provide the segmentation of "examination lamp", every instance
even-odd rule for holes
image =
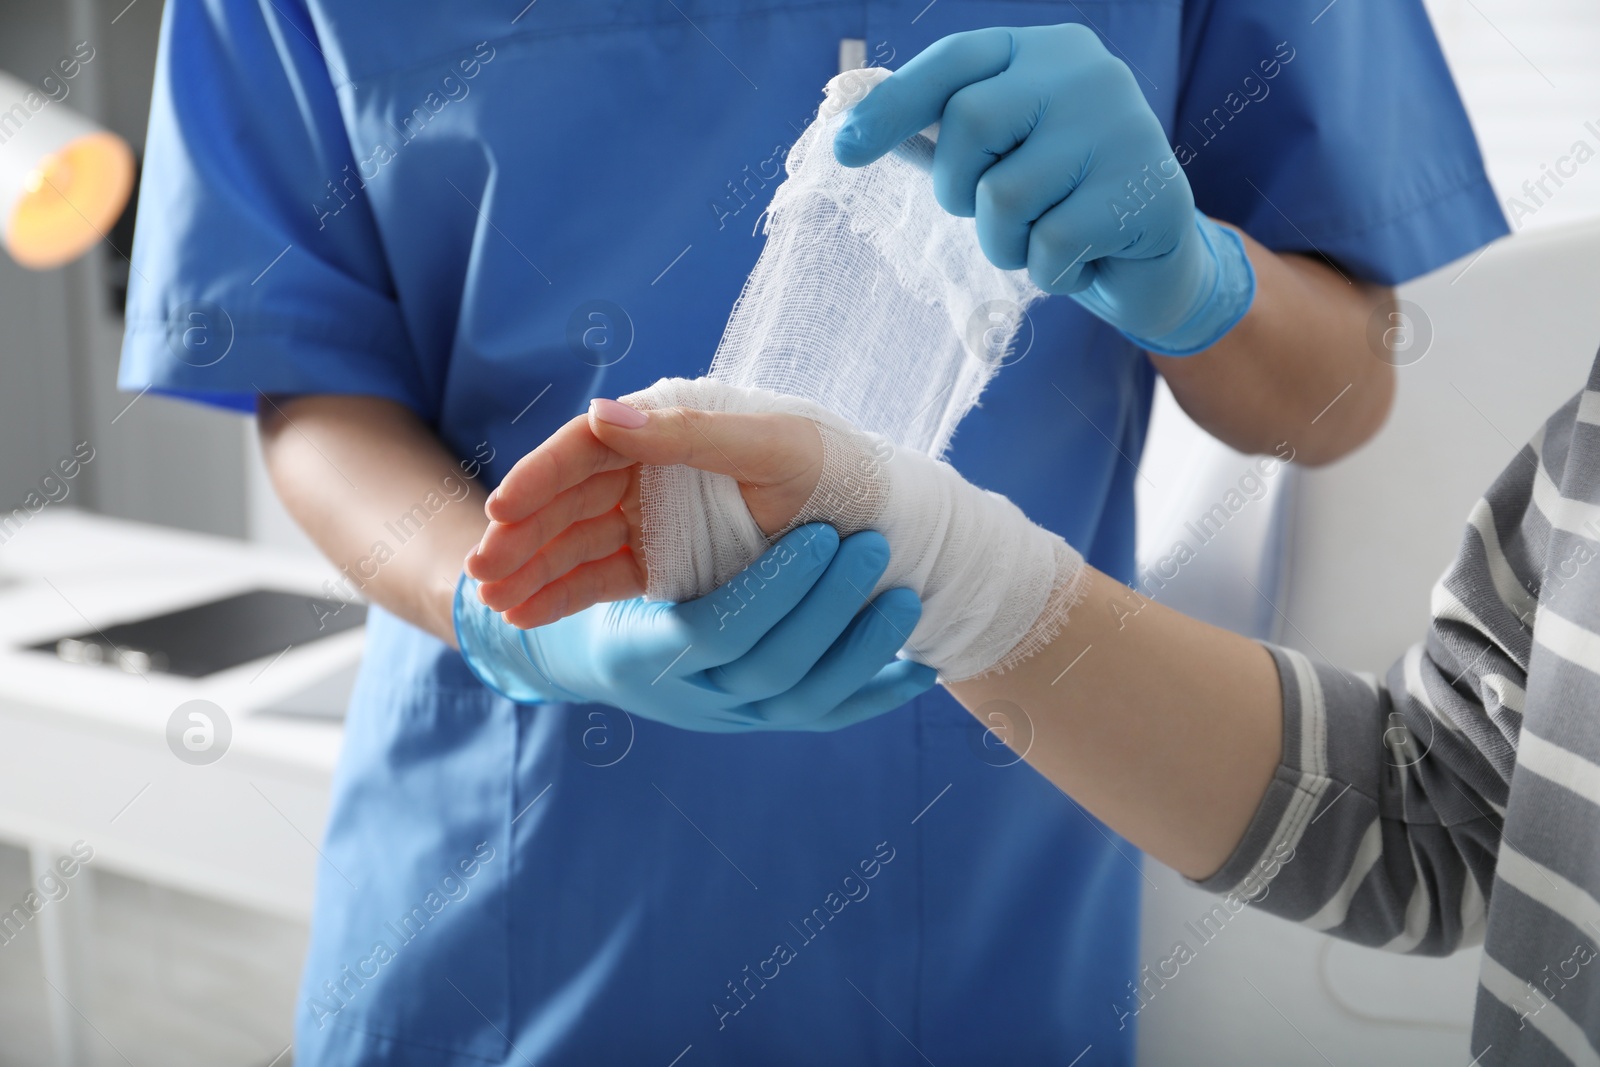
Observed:
[[[132,188],[134,164],[130,148],[120,137],[100,128],[80,114],[45,96],[33,86],[0,72],[0,242],[19,264],[37,270],[51,269],[75,259],[103,237],[122,212]]]

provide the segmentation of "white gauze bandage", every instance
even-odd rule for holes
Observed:
[[[734,307],[708,372],[713,380],[812,400],[856,426],[932,456],[942,455],[956,426],[1008,355],[1028,306],[1044,295],[1022,271],[1001,271],[983,256],[973,220],[947,214],[934,199],[930,171],[934,143],[920,134],[865,168],[845,168],[836,161],[831,144],[847,112],[890,72],[878,67],[845,72],[829,82],[818,114],[787,154],[787,175],[764,214],[766,244]]]
[[[903,648],[907,656],[935,667],[946,680],[957,681],[1009,668],[1045,646],[1060,629],[1087,576],[1081,556],[1060,537],[1036,525],[1006,497],[974,487],[947,463],[859,429],[812,401],[704,379],[665,379],[622,400],[641,410],[675,407],[743,413],[782,412],[804,416],[816,423],[823,446],[823,466],[815,491],[785,529],[814,521],[830,522],[843,537],[869,528],[881,532],[891,546],[888,568],[870,595],[895,587],[911,588],[923,601],[923,613]],[[689,595],[706,594],[750,562],[770,544],[745,507],[736,478],[679,467],[645,469],[643,548],[652,589],[658,572],[707,575]],[[657,494],[668,486],[674,495],[667,501]]]
[[[979,493],[934,458],[943,454],[957,425],[1009,355],[1028,306],[1043,295],[1023,271],[1000,271],[983,256],[972,220],[949,215],[935,201],[929,174],[934,142],[919,134],[866,168],[844,168],[835,159],[831,145],[847,111],[889,73],[874,68],[847,72],[828,82],[826,101],[787,156],[787,175],[765,214],[766,244],[731,314],[705,381],[669,380],[625,400],[641,407],[681,406],[736,411],[791,410],[834,429],[823,434],[829,457],[846,454],[840,434],[890,450],[904,478],[835,480],[833,492],[879,488],[882,500],[898,500],[890,485],[921,486],[926,502],[909,495],[903,508],[880,503],[858,514],[814,513],[847,533],[894,521],[892,573],[922,575],[933,584],[904,581],[928,598],[959,586],[937,564],[947,527],[962,537],[1002,536],[984,525],[999,511],[956,507],[963,494]],[[640,479],[649,597],[679,601],[705,594],[732,577],[766,547],[766,541],[744,510],[734,481],[678,467],[650,467]],[[1021,636],[1056,589],[1056,551],[1023,550],[1026,536],[990,560],[997,567],[1017,567],[1029,592],[1017,603],[963,605],[965,623],[955,625],[928,601],[908,652],[949,673],[963,634],[985,630],[982,618],[1024,620],[1003,630]],[[909,572],[898,567],[907,553],[920,560]],[[953,479],[947,490],[934,472]]]

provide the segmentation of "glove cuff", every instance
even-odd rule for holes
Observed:
[[[580,698],[566,692],[552,682],[538,663],[526,637],[528,632],[511,626],[499,614],[482,603],[477,592],[479,583],[463,573],[457,583],[452,610],[453,625],[460,653],[473,675],[491,691],[518,704],[535,704],[553,702],[581,702]]]
[[[1215,268],[1212,284],[1183,324],[1161,337],[1142,338],[1123,331],[1124,335],[1146,350],[1161,356],[1180,357],[1193,355],[1214,345],[1242,319],[1252,306],[1257,286],[1255,271],[1248,258],[1241,237],[1234,231],[1215,222],[1197,210],[1196,224],[1200,239],[1208,252],[1207,259]]]

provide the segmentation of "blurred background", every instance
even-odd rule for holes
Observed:
[[[291,1014],[342,704],[360,648],[359,626],[313,642],[259,633],[259,647],[219,648],[194,677],[143,675],[136,664],[104,663],[96,626],[222,598],[221,614],[169,620],[170,633],[217,629],[229,597],[263,588],[326,596],[332,573],[283,515],[263,477],[250,419],[114,388],[133,223],[129,208],[70,263],[42,270],[23,267],[24,246],[0,255],[0,1064],[288,1065]],[[1163,594],[1187,610],[1361,669],[1382,670],[1422,629],[1429,585],[1453,553],[1464,513],[1510,454],[1581,381],[1600,336],[1600,161],[1548,178],[1581,141],[1600,153],[1600,7],[1584,0],[1428,0],[1515,235],[1405,289],[1400,401],[1388,430],[1362,453],[1329,470],[1283,474]],[[1140,1011],[1142,1063],[1465,1064],[1476,959],[1470,952],[1446,961],[1395,959],[1244,913]],[[0,70],[28,88],[55,77],[48,106],[26,120],[35,137],[65,111],[83,116],[141,152],[162,0],[0,0]],[[1141,478],[1141,555],[1152,560],[1247,471],[1248,459],[1208,442],[1163,396]],[[1159,962],[1211,901],[1149,863],[1143,961]],[[16,136],[0,107],[0,138]]]

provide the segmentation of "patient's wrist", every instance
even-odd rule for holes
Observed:
[[[883,533],[892,550],[888,568],[872,593],[895,587],[912,588],[924,602],[918,626],[907,636],[906,655],[937,668],[945,681],[957,681],[1007,669],[1046,646],[1082,593],[1083,558],[1063,540],[1033,523],[1007,497],[972,486],[952,466],[911,449],[899,448],[880,436],[853,430],[830,413],[818,410],[817,416],[824,443],[824,468],[817,492],[790,524],[830,521],[843,536],[869,528]]]

